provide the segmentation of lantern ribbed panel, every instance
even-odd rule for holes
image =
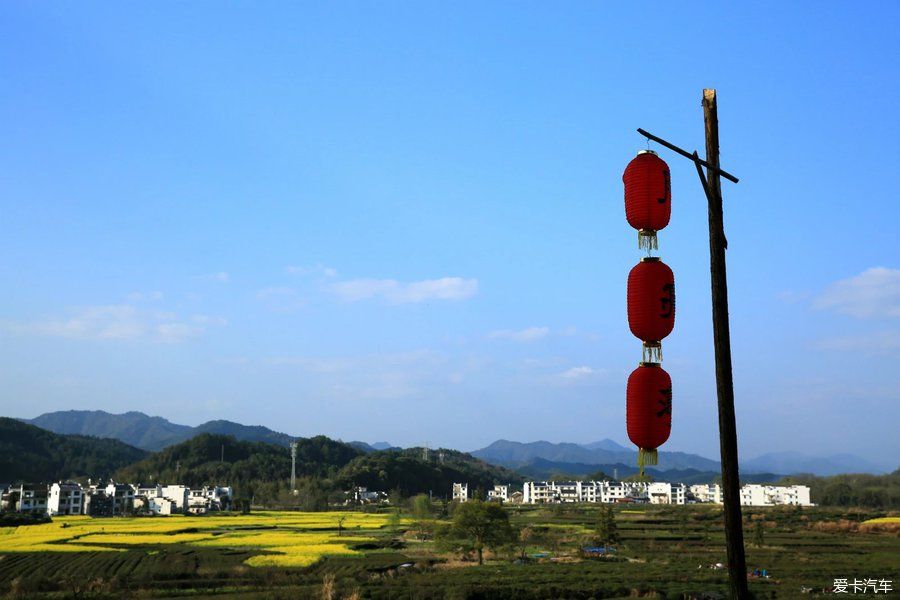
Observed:
[[[654,153],[643,152],[633,159],[628,165],[623,175],[625,194],[625,208],[627,221],[634,229],[659,231],[668,225],[671,213],[671,193],[670,174],[668,165]]]
[[[645,258],[633,268],[629,274],[627,289],[627,307],[629,326],[635,336],[645,342],[658,342],[670,334],[674,327],[675,307],[674,274],[666,264],[657,259]]]
[[[664,444],[670,435],[671,425],[672,385],[670,376],[663,368],[655,364],[643,364],[630,374],[627,385],[627,407],[626,411],[627,431],[630,441],[643,450],[653,450]]]

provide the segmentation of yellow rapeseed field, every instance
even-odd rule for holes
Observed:
[[[863,525],[874,524],[900,524],[900,517],[883,517],[881,518],[870,519],[863,522]]]
[[[294,512],[261,512],[248,515],[222,516],[218,515],[123,518],[58,517],[51,523],[0,530],[0,553],[25,552],[121,551],[126,547],[176,544],[261,550],[266,553],[249,558],[245,563],[252,566],[307,566],[327,555],[358,555],[349,545],[374,539],[363,534],[377,530],[387,523],[388,515],[349,512],[302,513]],[[338,522],[342,519],[343,535],[338,535]]]

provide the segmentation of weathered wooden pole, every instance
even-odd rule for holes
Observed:
[[[724,232],[723,211],[719,165],[719,145],[716,91],[712,89],[703,89],[703,105],[706,140],[706,161],[712,168],[707,168],[708,217],[709,223],[712,309],[720,438],[720,446],[727,559],[730,584],[730,594],[733,599],[742,600],[749,598],[743,536],[738,457],[729,324],[725,251],[727,244]]]

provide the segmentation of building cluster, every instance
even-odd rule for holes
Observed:
[[[486,499],[523,504],[597,503],[624,503],[677,504],[712,503],[723,504],[722,487],[718,484],[687,485],[678,483],[652,482],[574,481],[524,482],[522,491],[510,492],[510,485],[496,485],[486,492]],[[770,506],[783,505],[812,506],[809,487],[800,485],[788,486],[776,486],[749,484],[741,488],[741,504],[745,506]],[[463,503],[472,497],[467,483],[454,483],[452,487],[452,499]]]
[[[371,491],[366,487],[359,486],[353,488],[345,493],[345,499],[344,504],[349,505],[384,504],[389,504],[389,497],[387,493],[383,491]]]
[[[182,485],[148,485],[116,483],[112,481],[105,485],[92,484],[84,485],[72,482],[60,482],[49,485],[41,484],[0,485],[0,510],[31,514],[108,516],[142,514],[162,515],[179,514],[204,514],[211,511],[230,510],[233,494],[231,486],[211,486],[195,489]]]

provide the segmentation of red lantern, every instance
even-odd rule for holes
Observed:
[[[639,448],[638,462],[642,473],[644,465],[657,465],[657,448],[666,442],[670,434],[672,405],[672,385],[670,375],[657,363],[641,363],[637,369],[632,372],[627,382],[627,432],[630,440]]]
[[[633,334],[644,342],[645,359],[656,358],[658,361],[661,357],[661,340],[670,334],[673,329],[675,316],[675,301],[674,278],[672,270],[657,257],[644,257],[629,273],[627,288],[627,308],[629,325]]]
[[[669,166],[652,151],[643,149],[628,165],[623,175],[626,217],[629,224],[638,230],[639,248],[654,249],[658,247],[656,232],[668,225],[671,213],[671,188]]]

